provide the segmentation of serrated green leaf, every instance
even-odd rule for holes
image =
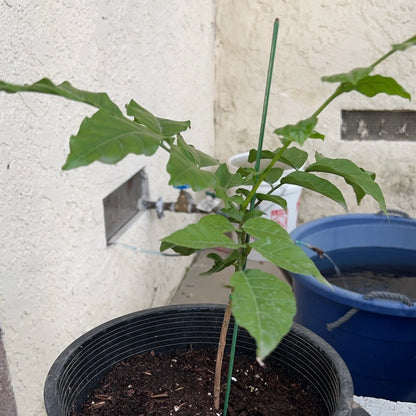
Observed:
[[[97,93],[78,89],[74,87],[68,82],[64,82],[58,85],[56,85],[46,77],[30,85],[19,85],[7,83],[3,81],[0,81],[0,91],[4,91],[8,93],[25,92],[34,92],[60,96],[71,100],[91,105],[99,109],[105,110],[112,114],[122,115],[122,113],[116,104],[110,99],[106,93]]]
[[[295,298],[292,291],[288,285],[273,275],[257,269],[250,269],[234,273],[231,277],[230,283],[233,288],[232,295],[232,313],[237,323],[248,331],[251,336],[255,339],[257,348],[256,353],[258,361],[264,360],[276,347],[283,337],[291,328],[296,310]]]
[[[306,255],[302,249],[295,244],[287,232],[278,224],[270,219],[262,218],[255,218],[249,220],[243,225],[243,229],[252,237],[257,239],[249,244],[249,245],[267,259],[276,265],[290,272],[315,276],[320,282],[327,283],[321,274],[311,259]]]
[[[168,236],[162,239],[162,244],[163,248],[167,244],[175,246],[192,248],[197,250],[210,248],[221,247],[232,249],[241,247],[242,246],[223,234],[228,232],[235,231],[234,227],[228,219],[221,215],[212,214],[201,218],[199,222],[195,224],[191,224],[184,228],[175,232]]]
[[[357,202],[360,203],[363,193],[372,196],[378,203],[381,209],[385,212],[386,208],[384,197],[378,184],[374,180],[374,175],[366,171],[359,167],[351,161],[347,159],[333,159],[327,158],[316,152],[316,163],[311,164],[305,171],[308,172],[324,172],[334,174],[343,177],[348,184],[352,186],[356,194]]]
[[[271,194],[266,194],[258,193],[257,192],[256,197],[259,201],[269,201],[280,206],[286,211],[287,211],[287,201],[283,198],[277,195]]]
[[[281,137],[285,140],[298,143],[298,144],[303,145],[305,141],[309,138],[323,138],[324,136],[314,130],[318,120],[316,117],[312,116],[312,117],[300,121],[294,125],[289,124],[283,127],[279,128],[274,131],[275,134]]]
[[[67,170],[87,165],[95,161],[111,164],[117,163],[127,155],[131,153],[149,156],[155,153],[158,148],[161,141],[162,137],[143,126],[121,116],[103,110],[99,110],[90,118],[85,118],[80,127],[79,131],[76,136],[72,136],[70,140],[70,152],[62,169]]]
[[[203,167],[208,163],[208,159],[203,158],[203,153],[198,151],[192,146],[185,143],[180,137],[177,145],[172,145],[170,151],[170,155],[166,170],[170,175],[170,179],[169,184],[175,186],[179,186],[187,184],[195,191],[199,191],[209,188],[215,188],[216,182],[216,175],[212,172],[201,169]]]
[[[329,181],[307,172],[295,171],[284,177],[281,181],[282,184],[290,184],[297,185],[321,194],[331,199],[339,204],[347,211],[347,206],[344,198],[342,194],[338,188]]]

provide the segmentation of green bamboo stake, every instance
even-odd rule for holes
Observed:
[[[262,118],[260,128],[255,168],[258,172],[260,168],[261,157],[261,153],[263,146],[265,128],[268,109],[269,100],[271,85],[274,64],[279,24],[279,20],[280,19],[276,18],[274,24],[273,32],[272,41],[269,60],[269,64],[266,85],[263,107]],[[251,209],[255,208],[252,205]],[[254,197],[252,203],[255,199]]]
[[[279,25],[279,19],[276,17],[274,24],[272,39],[266,84],[265,93],[263,104],[262,118],[261,122],[259,135],[255,168],[257,172],[260,170],[261,154],[263,146],[265,128],[267,115],[273,70]],[[228,370],[227,383],[225,394],[223,416],[227,416],[231,386],[237,339],[238,329],[238,324],[234,322],[230,356],[230,361]],[[255,209],[255,196],[254,194],[250,202],[250,210]],[[250,237],[248,234],[245,242],[249,242]],[[244,264],[242,269],[246,269],[246,264]]]

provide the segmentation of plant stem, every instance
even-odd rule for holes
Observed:
[[[165,145],[166,144],[162,142],[159,144],[159,148],[160,147],[165,150],[169,153],[170,153],[170,149],[169,147]]]
[[[214,406],[215,410],[219,410],[220,404],[221,380],[221,372],[223,360],[224,352],[226,344],[226,337],[228,330],[229,324],[231,317],[231,298],[227,305],[224,315],[220,335],[217,351],[215,372],[214,391]]]
[[[246,199],[241,206],[243,211],[247,208],[250,203],[251,205],[251,201],[254,200],[256,192],[258,188],[275,164],[281,157],[284,152],[288,147],[290,144],[289,140],[285,142],[285,143],[279,150],[275,155],[270,163],[263,172],[257,179]]]
[[[315,111],[311,117],[317,117],[332,101],[340,95],[343,93],[337,88],[331,96],[327,98],[323,104]]]
[[[397,51],[394,49],[392,49],[376,61],[371,65],[373,68],[389,57],[391,55]]]

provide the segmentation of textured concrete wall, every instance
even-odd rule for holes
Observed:
[[[273,129],[310,116],[332,92],[334,87],[321,83],[320,76],[348,71],[358,66],[367,66],[389,50],[391,44],[403,41],[415,34],[416,11],[413,0],[398,0],[391,2],[380,0],[357,1],[333,0],[278,0],[274,1],[218,0],[217,55],[216,143],[218,154],[225,158],[257,145],[274,17],[280,18],[280,27],[265,143],[265,147],[274,148],[279,144],[272,134]],[[413,102],[381,95],[371,100],[353,93],[340,98],[321,115],[318,130],[327,135],[326,143],[316,141],[307,145],[307,149],[318,150],[330,157],[349,157],[368,170],[376,172],[380,184],[385,193],[388,207],[401,209],[416,217],[416,200],[413,196],[416,185],[416,142],[361,141],[348,142],[340,140],[340,111],[344,109],[383,110],[416,109],[416,47],[402,54],[397,54],[380,66],[380,73],[394,76],[414,97]],[[300,208],[300,221],[345,211],[338,205],[309,192],[304,192]],[[355,206],[353,193],[340,181],[349,198],[351,211],[368,212],[378,211],[376,204],[367,197],[359,208]]]
[[[66,173],[60,170],[67,152],[69,136],[77,131],[83,117],[92,114],[92,109],[81,104],[35,94],[8,95],[0,93],[0,185],[1,193],[0,212],[1,224],[0,247],[0,323],[19,414],[23,416],[43,416],[42,390],[47,371],[59,352],[85,331],[111,318],[140,309],[166,303],[178,285],[191,259],[168,258],[140,253],[121,247],[107,247],[104,229],[102,199],[142,167],[148,172],[151,198],[162,196],[167,200],[176,198],[178,192],[167,187],[168,179],[159,166],[166,162],[166,154],[151,160],[132,156],[115,166],[95,165]],[[205,151],[213,148],[214,36],[214,2],[148,0],[94,1],[49,0],[8,0],[0,3],[0,25],[2,52],[0,60],[0,78],[16,83],[33,82],[45,76],[57,82],[68,80],[79,88],[106,91],[122,109],[131,97],[162,117],[193,120],[192,131],[187,137]],[[158,250],[159,239],[177,227],[196,219],[186,214],[172,214],[159,221],[152,211],[141,216],[119,240],[140,248]]]

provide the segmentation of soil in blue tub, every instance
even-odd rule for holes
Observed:
[[[330,259],[320,257],[316,256],[312,258],[323,275],[327,278],[329,282],[339,287],[358,293],[365,294],[375,291],[387,291],[404,294],[412,301],[416,301],[416,250],[407,250],[394,248],[378,247],[359,247],[357,248],[352,248],[329,251],[325,253]],[[331,261],[336,265],[340,272],[338,275]]]

